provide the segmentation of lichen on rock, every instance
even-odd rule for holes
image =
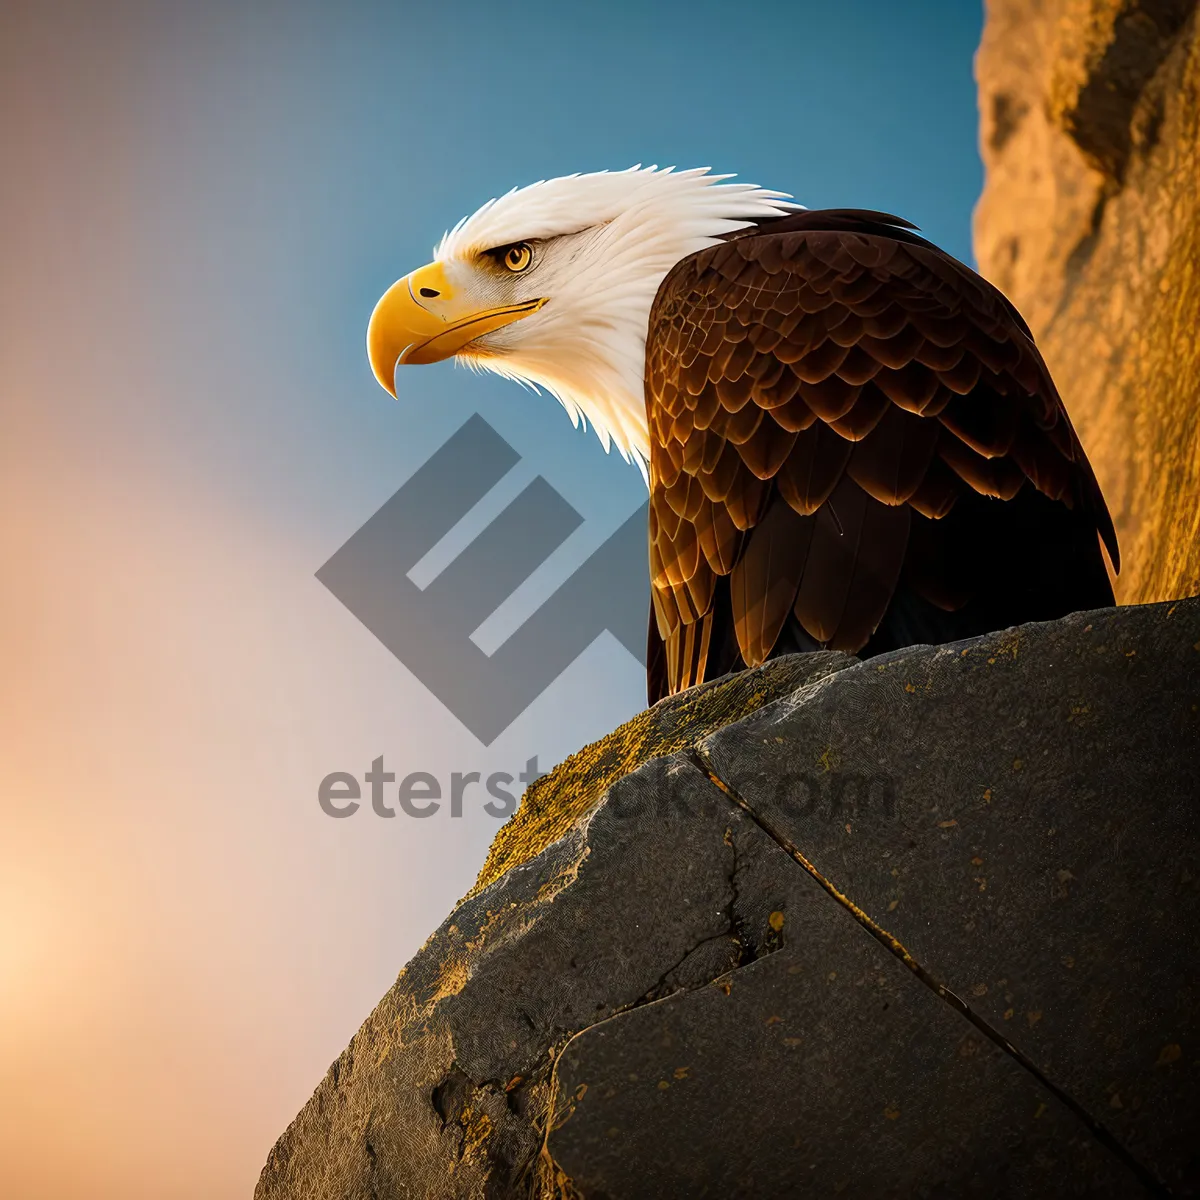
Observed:
[[[527,861],[560,838],[601,799],[608,787],[654,757],[666,756],[693,744],[705,734],[750,714],[770,701],[853,663],[852,657],[832,652],[770,661],[759,668],[703,684],[645,710],[598,741],[578,751],[527,789],[514,816],[501,828],[493,842],[471,895],[493,882],[514,865]]]

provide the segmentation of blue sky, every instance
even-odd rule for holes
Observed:
[[[57,1195],[199,1197],[246,1194],[269,1147],[400,968],[471,883],[497,825],[476,806],[459,818],[330,821],[317,807],[317,783],[332,770],[362,774],[378,754],[396,772],[514,771],[535,753],[548,766],[642,706],[642,670],[611,638],[602,638],[492,746],[484,748],[316,581],[313,573],[470,414],[480,412],[519,452],[524,480],[541,473],[586,519],[526,591],[529,608],[643,501],[640,478],[546,398],[442,364],[409,372],[395,402],[373,382],[363,350],[366,321],[377,297],[396,277],[425,261],[443,229],[493,195],[542,176],[643,163],[710,166],[795,195],[802,203],[890,209],[969,261],[970,214],[981,185],[972,61],[983,14],[972,0],[761,3],[748,10],[710,3],[83,3],[8,6],[0,33],[4,173],[0,204],[9,268],[3,280],[0,546],[7,568],[0,793],[7,808],[0,876],[0,1085],[26,1103],[0,1134],[5,1194]],[[64,1109],[97,1114],[68,1149],[58,1135]],[[195,1129],[207,1130],[215,1150],[196,1166]]]

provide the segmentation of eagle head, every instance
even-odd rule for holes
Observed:
[[[649,451],[643,383],[648,322],[654,298],[668,271],[684,258],[751,224],[796,209],[786,195],[710,173],[708,167],[681,171],[638,166],[625,171],[573,175],[535,183],[489,201],[445,234],[430,263],[396,281],[377,303],[368,326],[367,351],[376,379],[394,397],[396,367],[455,358],[549,392],[558,398],[576,423],[590,420],[606,450],[610,444],[643,467]]]

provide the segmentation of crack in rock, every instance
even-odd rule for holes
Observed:
[[[861,909],[812,863],[795,844],[766,820],[727,782],[719,776],[702,748],[696,745],[689,753],[694,764],[736,807],[740,809],[805,871],[823,891],[847,910],[862,927],[909,968],[920,981],[975,1027],[1003,1052],[1012,1058],[1082,1121],[1092,1137],[1122,1161],[1152,1195],[1165,1197],[1172,1194],[1143,1162],[1131,1154],[1112,1132],[1069,1093],[1053,1081],[1033,1062],[953,991],[918,962],[901,943]]]

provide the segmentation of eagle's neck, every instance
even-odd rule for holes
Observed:
[[[653,298],[673,263],[657,273],[652,286],[648,283],[634,294],[605,296],[583,316],[572,320],[565,312],[560,320],[548,319],[538,345],[523,345],[518,354],[481,358],[478,363],[494,372],[551,393],[561,402],[576,427],[591,425],[607,452],[613,446],[627,460],[637,464],[645,476],[650,450],[644,382],[648,320]],[[557,317],[546,304],[546,318]]]
[[[799,207],[781,199],[781,194],[747,185],[713,186],[713,176],[640,172],[636,202],[606,219],[563,237],[553,252],[561,254],[546,305],[533,317],[512,327],[512,344],[505,346],[504,330],[490,353],[471,355],[477,365],[546,390],[558,398],[576,425],[590,422],[607,451],[612,446],[647,474],[650,446],[644,385],[649,317],[655,297],[666,276],[680,261],[757,222],[785,215]]]

